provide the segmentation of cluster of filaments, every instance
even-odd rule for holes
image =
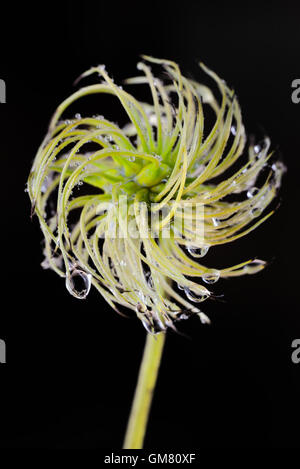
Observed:
[[[153,104],[139,102],[130,94],[114,83],[103,66],[93,68],[82,76],[97,72],[101,78],[101,83],[81,88],[62,103],[57,109],[50,124],[49,130],[37,153],[28,182],[28,191],[31,199],[33,212],[38,216],[45,240],[43,268],[50,268],[66,279],[66,287],[76,298],[85,298],[93,284],[115,311],[118,305],[134,310],[149,333],[157,333],[173,326],[176,321],[197,313],[203,323],[210,321],[197,306],[212,295],[206,286],[222,278],[255,273],[262,269],[265,263],[259,260],[250,260],[225,269],[214,269],[204,266],[200,261],[211,247],[233,241],[253,230],[271,215],[263,213],[276,194],[284,168],[280,163],[270,164],[269,141],[267,137],[259,144],[249,144],[247,160],[229,176],[220,178],[242,155],[246,139],[237,97],[217,75],[202,65],[206,73],[215,81],[220,98],[216,99],[212,91],[207,87],[184,77],[175,63],[146,57],[145,60],[161,65],[170,78],[167,83],[154,77],[149,66],[144,62],[137,65],[143,75],[126,80],[127,84],[147,84],[151,89]],[[75,100],[93,93],[107,93],[118,98],[129,119],[129,123],[122,128],[101,116],[85,117],[78,115],[70,121],[60,120],[63,113]],[[204,106],[210,106],[216,119],[208,132],[204,128]],[[198,233],[194,214],[196,206],[203,206],[202,219],[204,230]],[[149,214],[160,213],[155,232],[149,232]],[[264,181],[256,188],[256,181],[263,167],[267,169]],[[135,226],[135,237],[127,233],[128,218]],[[246,195],[239,201],[226,200],[232,193]],[[184,207],[184,223],[180,223],[180,213]],[[118,236],[109,236],[113,228],[117,228]],[[167,226],[170,236],[162,236]]]

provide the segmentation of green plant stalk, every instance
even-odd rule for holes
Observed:
[[[162,332],[154,336],[148,333],[146,339],[145,347],[141,364],[136,388],[128,423],[123,446],[124,449],[141,449],[143,446],[144,437],[146,432],[147,423],[157,378],[163,350],[166,334]]]

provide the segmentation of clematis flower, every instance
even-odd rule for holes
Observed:
[[[32,213],[37,215],[45,240],[43,267],[51,269],[65,279],[68,292],[80,299],[86,298],[92,284],[116,311],[120,306],[133,310],[149,333],[155,334],[194,314],[199,316],[202,322],[210,322],[198,305],[213,295],[208,286],[219,279],[255,273],[264,268],[265,262],[259,259],[241,260],[240,264],[223,268],[207,266],[203,259],[206,253],[215,246],[231,242],[248,234],[266,220],[274,212],[266,210],[276,195],[285,167],[279,162],[271,164],[270,140],[266,137],[260,142],[247,142],[239,104],[235,93],[212,71],[202,64],[202,69],[212,81],[216,91],[183,76],[177,63],[144,56],[144,62],[138,63],[139,76],[125,80],[127,85],[148,85],[152,98],[152,103],[139,102],[133,95],[116,85],[103,66],[93,67],[82,75],[81,79],[95,73],[100,77],[100,83],[83,87],[60,104],[54,114],[47,134],[37,152],[29,178],[27,188],[32,204]],[[62,116],[68,107],[80,98],[97,93],[103,93],[115,96],[128,117],[128,123],[121,127],[102,116],[82,117],[78,114],[71,120],[63,120]],[[150,65],[161,68],[164,73],[154,77]]]

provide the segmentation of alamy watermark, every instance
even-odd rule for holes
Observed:
[[[298,79],[294,79],[291,84],[291,87],[295,90],[293,90],[291,95],[291,99],[294,104],[298,104],[300,101],[300,78]]]
[[[0,339],[0,363],[6,363],[6,345],[4,340]]]
[[[2,79],[0,79],[0,103],[6,103],[6,84],[4,80]]]
[[[174,201],[165,204],[140,202],[134,204],[129,201],[126,195],[120,195],[117,201],[113,202],[108,201],[98,203],[95,209],[98,217],[105,213],[109,213],[109,218],[105,227],[100,221],[97,230],[97,236],[100,238],[120,238],[145,239],[162,237],[163,238],[182,238],[182,233],[188,234],[199,242],[203,244],[204,242],[205,221],[204,204],[185,201],[183,205]]]
[[[292,348],[294,349],[291,355],[292,362],[295,364],[299,364],[300,362],[300,339],[294,339],[291,345]]]

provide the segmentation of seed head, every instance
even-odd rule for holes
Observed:
[[[37,152],[28,181],[28,191],[32,204],[32,213],[37,215],[45,240],[43,268],[50,268],[65,278],[67,290],[78,299],[86,298],[92,284],[115,310],[120,305],[134,310],[149,333],[156,333],[173,326],[175,322],[197,314],[203,323],[210,320],[196,305],[213,295],[207,287],[221,278],[255,273],[264,268],[265,261],[253,259],[225,269],[205,267],[201,260],[212,247],[233,241],[251,232],[271,215],[266,209],[277,194],[285,167],[280,163],[270,164],[270,141],[268,136],[259,143],[250,141],[245,156],[246,138],[239,104],[235,93],[217,75],[201,63],[202,70],[213,80],[216,91],[183,76],[177,63],[143,56],[145,61],[138,64],[139,76],[125,80],[127,85],[145,84],[151,89],[152,103],[139,102],[131,94],[115,84],[102,65],[93,68],[83,74],[80,79],[96,72],[101,79],[100,83],[81,88],[59,105],[52,118],[48,132]],[[116,96],[128,117],[128,123],[121,127],[102,116],[83,117],[78,113],[72,120],[62,120],[63,112],[78,99],[94,93],[104,93]],[[156,78],[147,62],[164,70],[165,79]]]

